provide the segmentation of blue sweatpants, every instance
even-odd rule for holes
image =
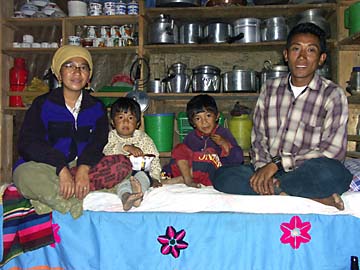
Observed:
[[[289,195],[308,198],[325,198],[330,196],[334,193],[341,194],[348,190],[352,179],[352,175],[339,160],[327,158],[315,158],[304,162],[299,168],[289,172],[280,171],[275,174],[275,178],[279,180],[281,190]],[[238,166],[223,166],[216,171],[213,183],[214,188],[220,191],[227,193],[245,195],[259,195],[251,188],[249,179],[254,174],[254,169],[252,165],[242,165]]]

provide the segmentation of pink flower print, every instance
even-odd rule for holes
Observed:
[[[182,240],[185,236],[186,232],[184,230],[180,230],[178,233],[172,226],[168,226],[166,230],[166,235],[162,235],[157,238],[158,242],[162,244],[161,251],[162,255],[168,255],[170,252],[174,258],[178,258],[180,254],[180,250],[182,249],[186,249],[188,247],[188,243]]]
[[[58,232],[60,228],[61,227],[57,224],[52,224],[52,226],[54,237],[55,243],[50,244],[51,247],[55,248],[56,243],[60,243],[61,241],[61,239],[58,233]]]
[[[290,221],[290,223],[285,223],[287,222],[282,223],[280,227],[283,232],[283,234],[280,239],[283,244],[290,244],[293,249],[297,249],[299,248],[301,243],[306,243],[310,241],[311,237],[308,233],[308,232],[311,228],[311,226],[310,222],[302,222],[299,216],[293,216]]]

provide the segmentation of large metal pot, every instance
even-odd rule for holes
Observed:
[[[228,23],[217,22],[215,23],[211,23],[205,26],[204,29],[204,38],[203,43],[226,43],[232,36],[233,38],[233,29],[232,25]]]
[[[192,82],[192,91],[195,92],[220,92],[221,82],[221,75],[220,77],[221,70],[218,68],[214,66],[210,65],[200,65],[193,69]]]
[[[313,23],[320,27],[326,34],[327,39],[331,36],[330,29],[330,25],[328,21],[327,21],[325,17],[326,15],[326,11],[321,9],[309,9],[300,13],[297,17],[298,19],[297,24],[304,23],[308,22]]]
[[[260,34],[261,36],[260,30],[260,26],[261,20],[256,18],[242,18],[237,20],[233,22],[234,31],[234,35],[236,36],[242,34],[244,35],[242,39],[237,40],[234,42],[241,43],[260,42]]]
[[[201,24],[197,23],[186,23],[180,26],[180,43],[185,44],[195,44],[200,43],[203,37],[203,29]]]
[[[284,17],[274,17],[263,20],[261,24],[261,40],[264,41],[286,40],[288,33],[288,26]]]
[[[285,76],[289,73],[288,66],[282,65],[274,65],[271,63],[272,62],[268,60],[264,62],[264,67],[261,73],[260,78],[260,87],[269,79],[276,78],[280,77]]]
[[[155,44],[171,44],[178,43],[178,28],[174,21],[169,15],[161,14],[160,14],[158,18],[157,17],[151,25],[150,24],[149,39],[150,43]]]
[[[257,81],[258,80],[256,71],[250,70],[239,69],[235,67],[234,67],[232,71],[223,73],[222,75],[222,79],[223,91],[226,92],[236,92],[240,91],[251,92],[256,92],[258,84]]]

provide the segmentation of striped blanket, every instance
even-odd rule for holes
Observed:
[[[52,225],[52,214],[37,215],[29,200],[24,198],[18,191],[14,185],[10,185],[5,188],[2,198],[3,204],[3,256],[0,265],[1,266],[16,256],[28,251],[37,249],[44,246],[54,243],[54,239]]]

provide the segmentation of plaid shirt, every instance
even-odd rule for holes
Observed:
[[[255,108],[253,121],[251,158],[255,169],[260,168],[269,163],[274,156],[280,156],[282,159],[282,164],[285,171],[290,171],[296,168],[306,160],[319,157],[326,157],[341,160],[345,158],[347,142],[347,128],[348,112],[347,99],[342,89],[332,82],[316,74],[313,79],[302,93],[296,99],[290,89],[289,80],[289,75],[281,78],[270,80],[263,86]]]

